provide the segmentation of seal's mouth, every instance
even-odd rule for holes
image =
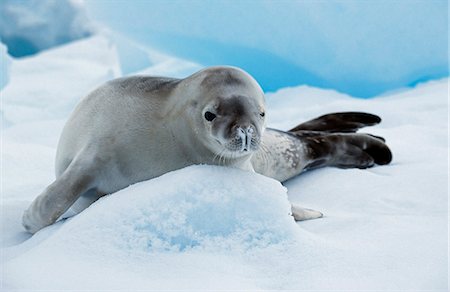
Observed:
[[[259,139],[253,138],[248,142],[242,142],[242,140],[236,139],[232,139],[232,140],[225,143],[222,142],[218,139],[216,139],[216,142],[222,146],[226,152],[239,153],[246,154],[248,153],[257,151],[259,148]]]
[[[228,140],[223,146],[228,150],[234,152],[241,152],[239,153],[252,152],[258,150],[260,142],[260,135],[256,134],[254,128],[251,126],[244,129],[240,127],[236,129],[236,133],[235,136]]]
[[[232,130],[228,132],[224,131],[220,131],[222,132],[214,138],[220,148],[216,148],[216,152],[218,152],[220,156],[224,157],[235,158],[248,155],[259,150],[261,139],[260,131],[256,129],[254,125],[250,124],[249,126],[248,124],[244,126],[238,125],[234,126]]]
[[[232,139],[227,143],[223,145],[226,149],[232,152],[241,152],[239,153],[252,152],[258,150],[259,146],[259,140],[254,137],[250,139],[234,138]]]

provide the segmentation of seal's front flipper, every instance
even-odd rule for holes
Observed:
[[[94,182],[93,177],[87,174],[74,163],[65,170],[63,174],[44,190],[45,191],[35,199],[24,213],[22,219],[22,223],[25,229],[31,233],[35,233],[41,229],[56,222],[59,217],[78,199],[80,195],[92,188]]]
[[[375,125],[381,122],[381,118],[379,116],[367,113],[361,112],[342,112],[340,113],[335,113],[327,114],[301,124],[294,128],[288,131],[290,132],[307,131],[321,131],[330,133],[339,132],[355,132],[359,129],[364,127],[371,126]]]
[[[297,205],[292,204],[291,207],[292,216],[294,217],[295,221],[302,221],[306,220],[315,219],[323,217],[323,215],[321,212],[301,207]]]

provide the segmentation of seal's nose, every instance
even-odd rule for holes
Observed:
[[[254,126],[250,125],[249,126],[243,127],[238,127],[237,129],[237,133],[241,140],[241,151],[249,151],[251,146],[252,137],[254,132],[255,131]]]

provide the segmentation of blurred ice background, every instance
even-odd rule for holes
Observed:
[[[51,0],[26,0],[22,1],[8,0],[0,1],[0,37],[2,42],[8,46],[8,51],[11,56],[18,57],[22,57],[34,54],[46,49],[88,36],[92,34],[93,28],[90,21],[87,17],[85,11],[82,1],[68,0],[59,1]]]
[[[275,91],[280,88],[302,84],[333,89],[358,97],[372,97],[388,91],[447,76],[448,72],[448,0],[415,1],[371,1],[263,1],[255,0],[233,1],[164,0],[142,1],[109,1],[105,0],[65,1],[40,0],[18,1],[5,0],[1,2],[0,16],[1,38],[8,46],[12,56],[24,56],[75,39],[92,34],[94,23],[111,29],[119,44],[122,57],[121,67],[125,74],[143,69],[154,63],[146,54],[146,50],[158,50],[203,66],[222,64],[234,65],[243,68],[256,77],[266,91]],[[134,46],[119,36],[125,36],[140,45]]]
[[[198,1],[2,0],[0,4],[1,188],[1,268],[0,290],[102,290],[109,289],[136,290],[299,289],[322,290],[424,290],[447,291],[448,283],[448,1]],[[367,131],[386,138],[394,154],[393,164],[364,171],[328,168],[306,173],[286,183],[289,200],[324,212],[326,218],[296,224],[287,214],[286,189],[273,180],[253,174],[207,166],[197,166],[170,173],[157,179],[141,183],[103,199],[75,218],[54,225],[31,237],[20,226],[22,210],[54,179],[53,164],[59,134],[68,116],[81,97],[105,81],[125,75],[144,74],[184,77],[205,66],[220,64],[239,66],[251,72],[267,92],[268,126],[286,130],[305,120],[333,111],[370,111],[381,115],[384,123]]]

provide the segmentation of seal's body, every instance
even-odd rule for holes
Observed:
[[[140,76],[116,79],[107,83],[94,91],[81,101],[69,119],[63,130],[58,147],[56,161],[56,180],[39,196],[35,199],[24,215],[23,222],[26,229],[33,233],[54,222],[76,202],[73,208],[75,212],[79,212],[101,196],[117,191],[131,184],[156,177],[170,171],[194,164],[210,164],[230,166],[259,173],[283,181],[297,175],[306,168],[327,165],[338,165],[339,157],[345,154],[348,142],[343,136],[335,135],[341,140],[331,145],[328,138],[330,129],[319,129],[315,132],[314,127],[323,127],[323,119],[303,124],[306,128],[293,129],[290,133],[265,128],[265,113],[264,94],[256,81],[244,71],[231,67],[212,67],[196,73],[184,79],[178,79]],[[373,165],[374,159],[363,148],[374,147],[386,156],[389,150],[380,139],[360,134],[348,134],[352,141],[360,141],[353,147],[368,157],[364,163],[353,161],[348,167],[367,167]],[[307,219],[322,216],[319,212],[295,207],[293,211],[295,219]]]

